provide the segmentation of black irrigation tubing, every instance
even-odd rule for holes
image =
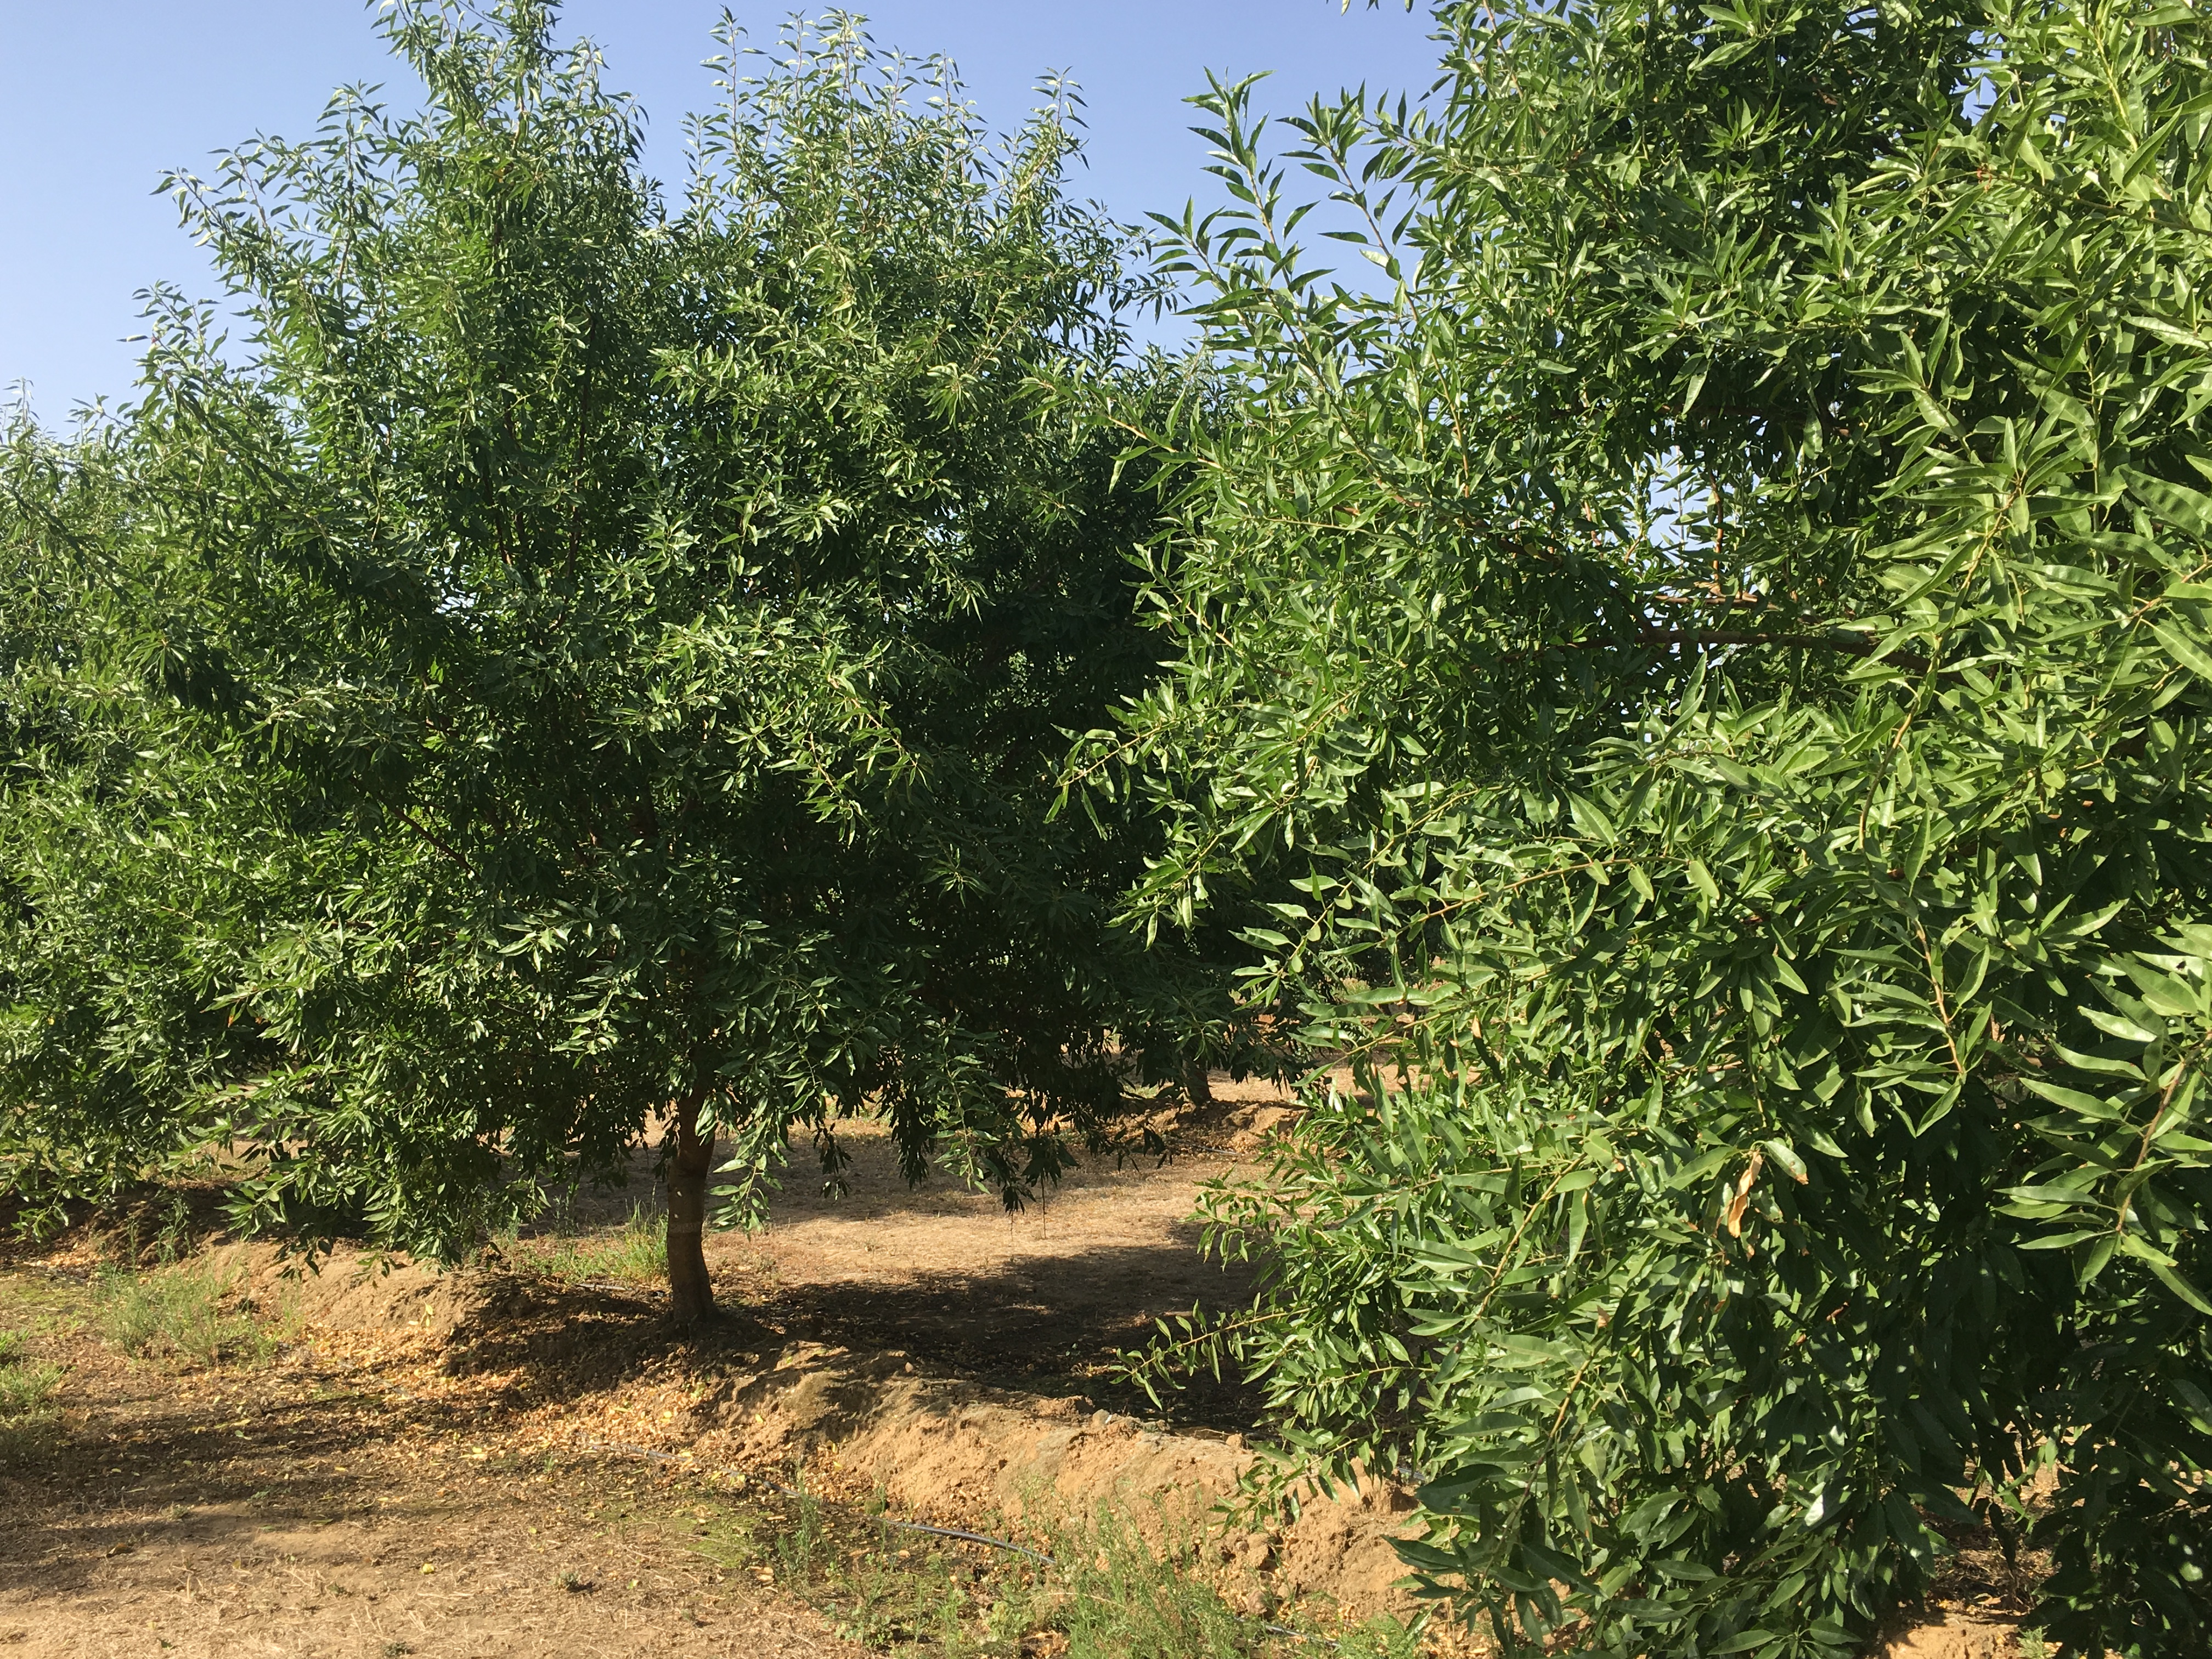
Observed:
[[[585,1448],[730,1476],[744,1481],[757,1480],[781,1495],[803,1499],[812,1496],[763,1475],[732,1468],[699,1465],[678,1455],[628,1443],[612,1443],[585,1438],[580,1443]],[[1057,1565],[1053,1556],[1004,1539],[963,1529],[945,1528],[886,1516],[868,1517],[889,1528],[970,1542],[1024,1556],[1050,1568]],[[1336,1649],[1340,1645],[1334,1639],[1316,1636],[1275,1623],[1262,1623],[1258,1626],[1264,1633]]]

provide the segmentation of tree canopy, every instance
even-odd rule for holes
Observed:
[[[2022,1543],[2032,1481],[2056,1478],[2029,1538],[2057,1559],[2038,1620],[2072,1653],[2183,1654],[2208,1639],[2212,1154],[2202,1094],[2212,1021],[2202,730],[2212,697],[2212,459],[2200,433],[2212,386],[2212,92],[2197,13],[2158,3],[1442,6],[1444,81],[1425,102],[1316,101],[1272,150],[1243,82],[1203,99],[1234,209],[1172,224],[1231,418],[1152,423],[1152,449],[1180,478],[1177,528],[1153,552],[1157,609],[1181,653],[1173,674],[1092,743],[1078,777],[1165,817],[1171,846],[1135,896],[1137,919],[1188,919],[1226,882],[1273,887],[1251,994],[1304,1007],[1304,1041],[1352,1058],[1360,1089],[1321,1097],[1270,1177],[1217,1195],[1217,1243],[1268,1264],[1255,1310],[1186,1329],[1166,1361],[1239,1357],[1325,1466],[1414,1472],[1430,1522],[1419,1568],[1486,1613],[1509,1652],[1842,1653],[1929,1583],[1948,1528],[1983,1523]],[[1348,289],[1300,249],[1298,178],[1320,178],[1322,224],[1380,267],[1373,291]]]
[[[699,1229],[747,1212],[796,1128],[835,1170],[841,1116],[884,1114],[912,1172],[934,1151],[1016,1201],[1146,1081],[1267,1032],[1316,1061],[1307,1111],[1269,1170],[1213,1195],[1212,1242],[1262,1264],[1255,1306],[1186,1323],[1154,1368],[1232,1360],[1261,1381],[1296,1471],[1413,1479],[1427,1522],[1413,1564],[1513,1653],[1840,1655],[1926,1589],[1959,1528],[2055,1561],[2036,1620],[2071,1654],[2197,1655],[2212,1632],[2212,872],[2198,744],[2212,708],[2212,90],[2203,21],[2170,2],[1443,0],[1441,78],[1424,98],[1317,100],[1268,139],[1249,81],[1200,99],[1232,209],[1164,221],[1162,265],[1065,190],[1075,126],[1063,89],[995,150],[944,65],[888,58],[840,17],[749,58],[730,29],[680,204],[642,176],[636,114],[532,0],[489,11],[403,4],[386,27],[428,93],[416,114],[346,92],[311,141],[258,141],[178,191],[248,320],[234,346],[209,312],[160,295],[138,401],[67,441],[17,422],[0,453],[0,1174],[33,1219],[220,1150],[244,1221],[316,1240],[344,1228],[447,1258],[660,1134],[678,1312],[710,1309]],[[1174,369],[1134,349],[1127,319],[1184,283],[1200,342]],[[1316,231],[1374,268],[1358,287],[1301,246]]]
[[[1123,271],[1125,234],[1064,194],[1074,133],[1060,96],[995,153],[946,66],[879,54],[852,18],[793,27],[773,54],[747,54],[725,27],[717,106],[692,121],[689,190],[672,209],[639,171],[637,114],[601,86],[592,49],[555,44],[550,8],[518,1],[487,15],[403,6],[386,27],[428,91],[419,115],[346,91],[308,142],[257,141],[177,192],[252,328],[228,350],[200,310],[159,295],[140,401],[74,448],[17,434],[8,500],[9,693],[6,1127],[14,1182],[58,1197],[129,1179],[171,1152],[238,1148],[249,1218],[313,1232],[349,1216],[392,1243],[450,1256],[542,1201],[546,1183],[602,1174],[665,1119],[678,1307],[706,1305],[696,1243],[717,1131],[727,1134],[728,1207],[741,1215],[798,1125],[834,1169],[841,1113],[884,1113],[912,1170],[935,1148],[1012,1200],[1060,1165],[1063,1133],[1097,1134],[1124,1097],[1121,1052],[1198,1031],[1216,1006],[1186,952],[1146,951],[1110,925],[1113,896],[1141,869],[1142,823],[1103,836],[1047,820],[1066,740],[1152,674],[1158,644],[1134,621],[1132,551],[1158,514],[1083,408],[1105,387],[1146,398],[1123,325],[1150,279]],[[53,604],[102,624],[46,629]]]

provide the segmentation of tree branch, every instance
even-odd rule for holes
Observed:
[[[1876,653],[1875,641],[1863,635],[1839,629],[1821,633],[1771,633],[1732,630],[1680,630],[1646,629],[1639,630],[1636,643],[1650,646],[1771,645],[1791,648],[1829,650],[1869,659]],[[1925,672],[1931,665],[1929,659],[1916,653],[1893,651],[1886,659],[1913,672]]]

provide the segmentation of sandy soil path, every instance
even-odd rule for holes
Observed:
[[[44,1454],[0,1473],[0,1652],[56,1659],[238,1659],[261,1654],[295,1658],[610,1659],[631,1655],[762,1659],[859,1656],[812,1608],[714,1560],[692,1492],[645,1469],[536,1455],[470,1439],[471,1421],[400,1385],[410,1374],[404,1352],[374,1362],[303,1352],[265,1371],[185,1375],[114,1362],[96,1346],[49,1336],[41,1350],[67,1357],[63,1431]],[[0,1281],[10,1313],[54,1309],[64,1297],[21,1273]]]

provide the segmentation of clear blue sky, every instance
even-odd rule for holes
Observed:
[[[218,287],[167,199],[151,194],[166,168],[205,171],[209,155],[261,132],[305,135],[333,87],[358,81],[383,82],[395,104],[416,95],[404,68],[387,58],[360,0],[0,0],[0,154],[13,158],[0,172],[0,388],[27,380],[40,420],[58,427],[79,401],[127,397],[135,374],[136,291],[160,279],[208,298]],[[1091,127],[1089,176],[1078,186],[1123,219],[1215,200],[1183,98],[1203,87],[1205,73],[1272,70],[1262,106],[1285,111],[1348,83],[1418,92],[1434,76],[1427,4],[1340,10],[1333,0],[880,0],[862,6],[878,45],[954,56],[983,117],[1001,131],[1019,122],[1042,72],[1069,70],[1084,88]],[[681,116],[708,100],[709,29],[720,8],[710,0],[569,0],[562,32],[591,35],[607,53],[610,83],[637,94],[650,118],[647,167],[672,186],[682,182]],[[770,44],[792,6],[732,5],[757,43]]]

